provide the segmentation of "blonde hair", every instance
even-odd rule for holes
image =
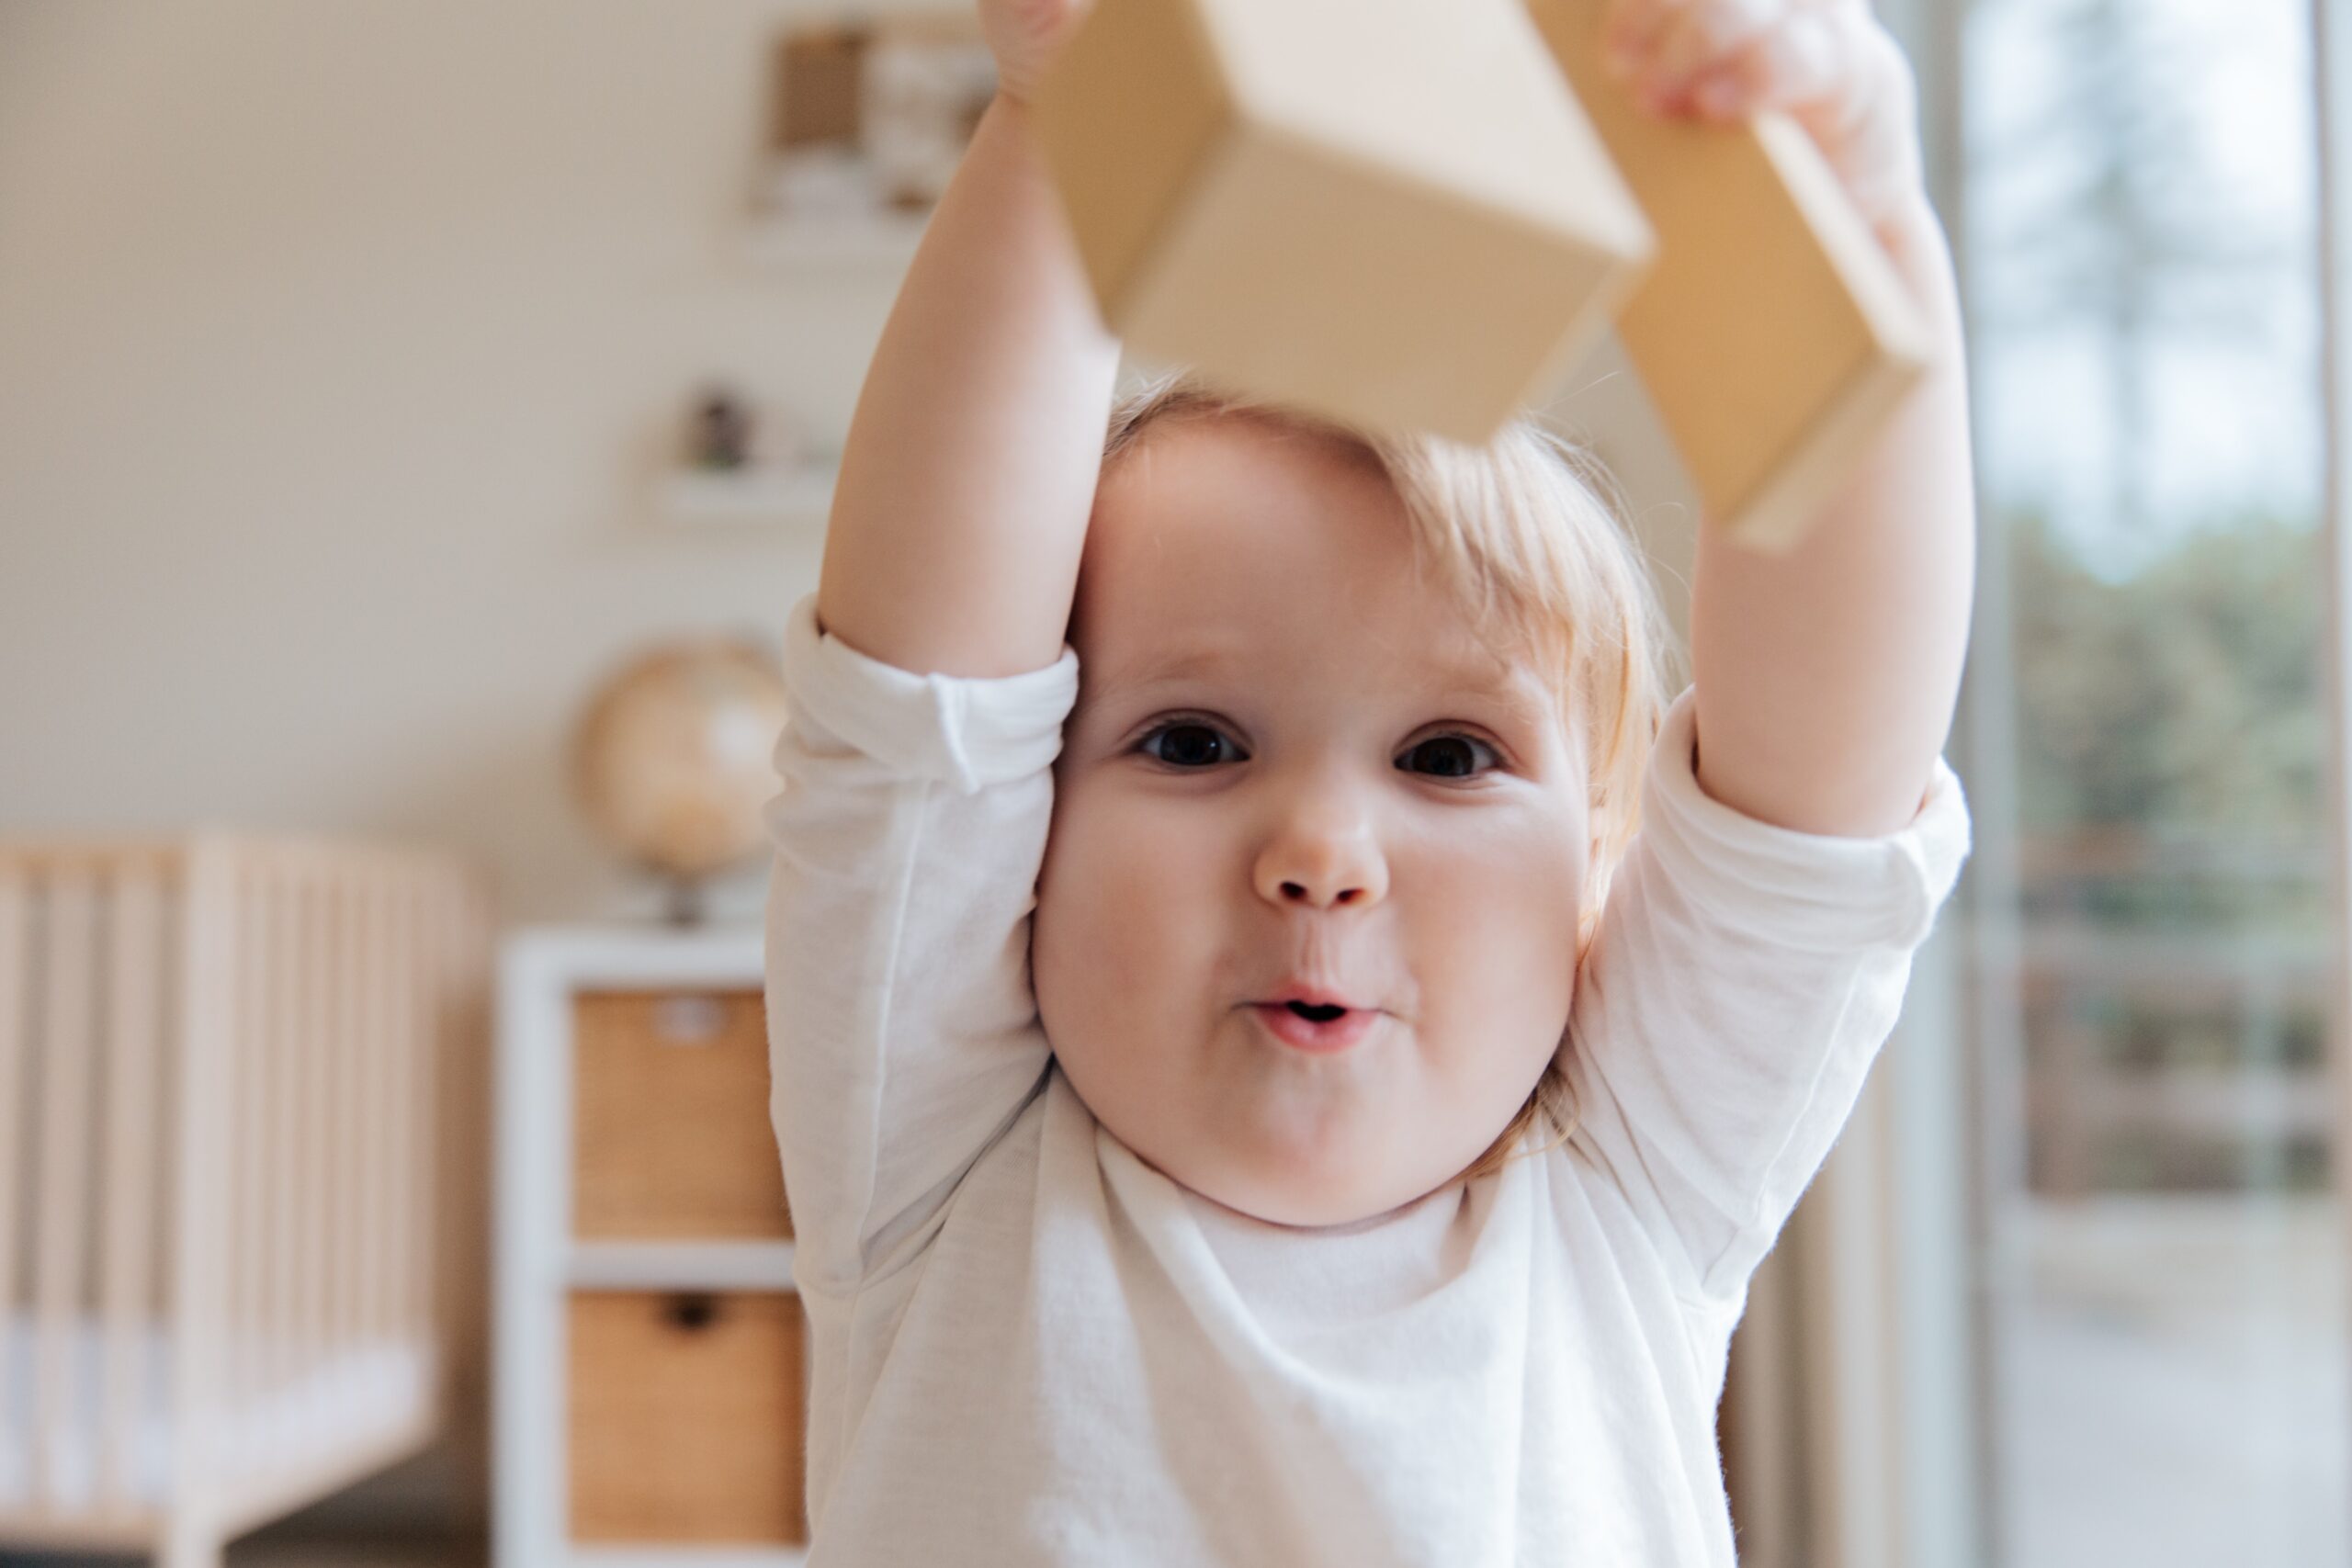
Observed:
[[[1603,467],[1572,441],[1526,418],[1515,421],[1484,446],[1468,446],[1434,436],[1389,434],[1217,389],[1179,369],[1148,380],[1116,400],[1102,456],[1104,474],[1156,424],[1193,418],[1238,415],[1331,440],[1377,464],[1404,504],[1419,570],[1433,570],[1474,626],[1498,628],[1489,642],[1504,657],[1533,655],[1567,725],[1585,740],[1593,849],[1582,897],[1575,963],[1581,968],[1612,877],[1638,826],[1643,773],[1671,694],[1672,664],[1666,623],[1640,551],[1617,518],[1618,491]],[[1565,1038],[1521,1109],[1462,1179],[1474,1180],[1535,1149],[1517,1147],[1540,1116],[1548,1119],[1558,1134],[1545,1150],[1567,1140],[1578,1113],[1563,1063]]]

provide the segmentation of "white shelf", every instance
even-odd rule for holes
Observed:
[[[793,1245],[789,1242],[613,1242],[576,1243],[570,1248],[567,1280],[574,1288],[599,1289],[723,1291],[793,1289]]]
[[[790,468],[704,469],[682,468],[663,477],[658,499],[662,521],[671,528],[731,530],[779,525],[821,529],[829,518],[837,469],[828,463]]]
[[[563,1011],[574,988],[762,988],[764,929],[758,920],[720,922],[684,928],[621,921],[540,925],[511,931],[506,939],[503,981],[510,996],[543,1001],[545,1012],[514,1021],[514,1028],[533,1030],[524,1049],[541,1055],[570,1048],[571,1040]]]
[[[564,1554],[573,1568],[806,1568],[806,1548],[721,1546],[587,1547],[574,1545]]]
[[[747,249],[752,259],[763,265],[789,269],[841,267],[884,270],[904,267],[912,258],[929,221],[929,214],[876,213],[866,214],[757,214],[747,220]]]
[[[792,1249],[789,1241],[576,1243],[571,1239],[576,1001],[582,992],[622,990],[756,992],[763,984],[763,931],[752,920],[683,930],[629,922],[527,928],[507,933],[500,960],[496,1099],[498,1169],[494,1371],[492,1562],[498,1568],[805,1568],[806,1549],[786,1545],[582,1545],[568,1539],[569,1292],[580,1286],[709,1292],[791,1288]]]

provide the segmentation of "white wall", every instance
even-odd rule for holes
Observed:
[[[657,900],[600,852],[566,798],[563,742],[590,685],[639,643],[695,628],[749,628],[774,641],[791,600],[814,586],[820,541],[683,539],[648,526],[640,495],[691,388],[722,371],[839,440],[894,288],[890,276],[792,276],[745,262],[735,245],[760,126],[766,44],[786,0],[0,0],[0,830],[158,829],[198,822],[419,835],[465,847],[494,867],[511,919],[650,911]],[[1654,436],[1627,435],[1625,479],[1637,498],[1677,499]],[[721,910],[755,908],[762,871],[721,891]],[[1618,380],[1572,412],[1614,426]],[[1659,549],[1680,572],[1688,543],[1673,529]]]

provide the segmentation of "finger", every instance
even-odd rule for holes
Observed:
[[[1669,100],[1679,99],[1697,77],[1726,63],[1779,22],[1786,9],[1786,0],[1705,0],[1684,8],[1659,39],[1638,76],[1655,96]]]
[[[1689,0],[1613,0],[1603,27],[1602,44],[1604,58],[1630,74],[1649,59],[1658,41]]]
[[[1792,106],[1792,117],[1824,150],[1856,205],[1874,219],[1893,212],[1924,187],[1916,79],[1907,59],[1891,35],[1873,26],[1852,32],[1849,47],[1856,51],[1855,79],[1867,85]]]
[[[1820,10],[1800,10],[1779,25],[1748,39],[1725,59],[1693,76],[1686,85],[1689,99],[1701,113],[1718,118],[1742,117],[1763,110],[1804,108],[1854,89],[1851,44],[1834,17]]]
[[[1821,150],[1858,208],[1874,220],[1894,210],[1919,189],[1924,179],[1918,133],[1917,85],[1908,61],[1894,39],[1864,14],[1859,27],[1834,19],[1812,44],[1784,38],[1759,41],[1739,58],[1736,104],[1719,109],[1705,95],[1715,83],[1736,84],[1732,74],[1703,79],[1693,90],[1694,105],[1703,116],[1724,119],[1771,109],[1787,111]],[[1806,60],[1792,60],[1791,50],[1814,51]]]

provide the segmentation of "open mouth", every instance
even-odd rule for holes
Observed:
[[[1311,1053],[1329,1053],[1345,1049],[1362,1041],[1382,1016],[1377,1010],[1295,1001],[1282,1004],[1258,1004],[1250,1009],[1272,1034],[1289,1046]]]

